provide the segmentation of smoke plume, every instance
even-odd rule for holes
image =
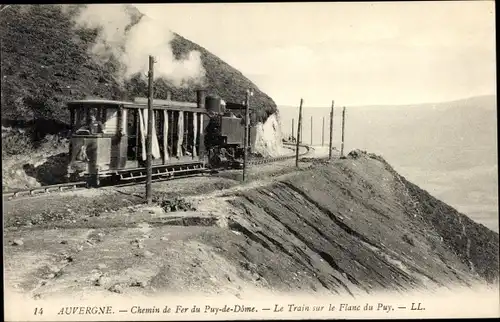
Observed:
[[[159,21],[154,20],[144,15],[135,23],[139,16],[139,11],[134,12],[135,6],[120,4],[92,4],[80,9],[74,17],[75,27],[96,28],[100,31],[90,50],[100,63],[105,63],[113,57],[121,64],[117,77],[120,82],[138,73],[144,78],[147,74],[149,67],[148,55],[155,56],[154,74],[155,78],[162,78],[177,87],[184,87],[190,84],[203,84],[205,73],[201,59],[201,53],[193,50],[179,60],[175,59],[170,43],[174,39],[175,35]]]

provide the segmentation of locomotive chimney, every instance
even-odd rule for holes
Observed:
[[[206,91],[204,90],[198,90],[196,91],[197,99],[197,107],[201,109],[205,109]]]

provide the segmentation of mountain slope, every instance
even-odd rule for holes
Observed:
[[[45,300],[59,295],[106,296],[117,290],[126,295],[149,295],[175,292],[200,293],[204,295],[232,295],[240,298],[250,291],[302,292],[323,296],[335,294],[358,296],[385,290],[404,292],[417,289],[431,291],[441,288],[466,287],[499,282],[499,239],[498,234],[474,222],[401,177],[380,157],[355,151],[348,158],[329,162],[313,162],[307,169],[302,162],[302,171],[291,171],[278,177],[253,180],[244,185],[227,178],[218,177],[178,180],[155,188],[161,198],[156,207],[132,206],[143,201],[136,194],[144,194],[141,186],[92,193],[71,193],[29,203],[15,200],[6,204],[4,212],[5,226],[6,261],[5,281],[8,287],[17,284],[20,292],[35,290]],[[182,210],[171,208],[173,204],[183,205]],[[13,240],[24,241],[13,246]],[[47,277],[49,268],[54,272]]]
[[[75,28],[74,18],[78,7],[62,10],[60,5],[13,5],[2,11],[0,24],[2,93],[1,101],[2,119],[21,120],[29,120],[42,118],[67,122],[69,118],[68,113],[63,108],[67,100],[89,97],[100,97],[110,99],[130,99],[136,96],[146,96],[146,82],[135,76],[121,84],[115,74],[119,67],[118,62],[112,58],[104,63],[96,61],[89,51],[99,33],[97,28]],[[179,58],[194,50],[200,51],[203,66],[206,72],[205,87],[213,94],[217,94],[227,101],[241,102],[244,98],[246,89],[250,87],[255,91],[254,100],[259,119],[264,120],[276,110],[276,106],[270,97],[263,93],[249,80],[242,74],[202,47],[176,34],[171,44],[174,55]],[[196,85],[189,88],[176,88],[169,82],[158,80],[155,83],[155,98],[165,98],[167,90],[171,91],[173,99],[194,101]],[[143,18],[132,10],[135,24]],[[147,62],[148,56],[143,58]]]

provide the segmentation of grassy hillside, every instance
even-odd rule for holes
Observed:
[[[118,67],[115,59],[103,64],[97,63],[88,52],[88,48],[94,41],[98,33],[96,29],[74,29],[72,18],[73,12],[69,11],[62,12],[60,5],[13,5],[2,11],[0,24],[1,46],[1,77],[2,93],[1,100],[2,120],[29,121],[43,119],[67,122],[70,117],[63,107],[68,100],[85,98],[90,96],[111,99],[130,99],[135,96],[145,96],[147,87],[145,82],[136,77],[126,81],[124,85],[120,85],[115,78],[115,71]],[[202,63],[206,71],[206,87],[210,93],[219,95],[227,101],[240,102],[244,99],[246,88],[253,88],[255,93],[254,99],[259,119],[264,120],[276,110],[276,105],[270,97],[263,93],[248,79],[242,74],[205,49],[177,34],[171,44],[174,55],[178,58],[193,50],[201,52]],[[167,90],[171,91],[173,99],[195,101],[195,88],[179,89],[159,79],[155,84],[155,98],[165,98]]]

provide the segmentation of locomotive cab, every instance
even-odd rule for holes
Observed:
[[[227,103],[216,97],[207,97],[206,105],[210,118],[207,128],[206,140],[206,144],[210,152],[209,157],[211,164],[216,167],[231,168],[238,168],[242,166],[244,153],[245,121],[244,115],[245,111],[245,104]],[[250,126],[248,141],[248,152],[252,151],[251,147],[254,145],[256,134],[255,128]],[[253,116],[251,112],[250,119],[252,124]]]

